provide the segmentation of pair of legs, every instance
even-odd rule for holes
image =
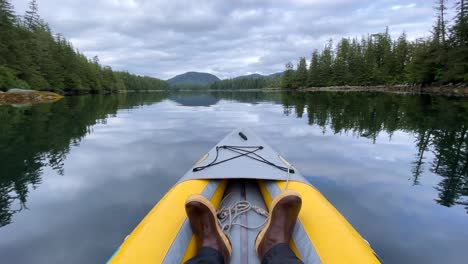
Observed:
[[[288,244],[291,238],[292,234],[302,203],[300,196],[296,191],[284,191],[278,197],[274,199],[270,208],[270,214],[266,225],[260,232],[256,240],[256,251],[263,264],[281,264],[285,263],[298,264],[302,263],[295,255]],[[191,226],[193,233],[201,240],[201,247],[197,255],[193,258],[189,260],[186,264],[217,264],[228,263],[232,252],[232,248],[229,240],[218,225],[215,208],[207,199],[200,195],[192,195],[187,199],[185,207]]]

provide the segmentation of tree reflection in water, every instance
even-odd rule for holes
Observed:
[[[413,134],[417,151],[412,170],[412,185],[419,185],[421,175],[424,170],[425,166],[429,166],[430,171],[442,177],[436,188],[439,193],[437,203],[449,207],[456,205],[465,205],[468,213],[468,135],[467,131],[468,123],[468,101],[461,99],[453,99],[441,97],[421,96],[413,96],[394,94],[368,93],[284,93],[282,99],[285,110],[285,114],[290,115],[293,108],[298,117],[302,117],[303,113],[306,108],[310,125],[317,125],[323,129],[331,129],[335,133],[352,133],[358,136],[369,138],[375,141],[380,132],[386,132],[391,136],[395,131],[400,130]],[[427,162],[424,155],[431,151],[434,156],[433,160]]]
[[[394,94],[348,92],[338,93],[324,92],[310,93],[212,92],[206,95],[213,97],[215,104],[221,99],[252,103],[269,102],[283,105],[284,113],[290,116],[294,114],[299,118],[307,115],[309,125],[318,125],[324,131],[331,131],[336,134],[351,133],[356,136],[368,138],[375,142],[380,132],[385,132],[391,137],[397,131],[403,131],[414,135],[416,150],[412,167],[411,185],[418,185],[425,169],[440,176],[441,180],[435,187],[438,192],[437,203],[445,206],[464,205],[468,213],[468,132],[468,104],[465,100],[426,96],[410,96]],[[11,223],[13,214],[27,208],[26,204],[29,190],[37,188],[41,184],[42,168],[49,166],[62,176],[64,163],[71,146],[77,146],[84,137],[90,133],[93,125],[106,122],[107,117],[115,115],[119,109],[128,109],[138,106],[160,102],[170,96],[165,93],[146,93],[144,94],[127,94],[108,96],[80,96],[67,98],[56,103],[23,108],[4,106],[0,107],[0,227]],[[426,160],[426,155],[432,152],[431,161]],[[177,96],[189,97],[194,94],[187,93]]]
[[[41,182],[42,168],[48,166],[63,176],[63,165],[71,146],[77,146],[82,138],[91,132],[91,127],[96,124],[106,122],[106,118],[110,115],[115,115],[119,109],[126,109],[163,100],[168,95],[157,92],[144,94],[133,94],[129,96],[125,94],[110,96],[79,96],[67,98],[56,103],[17,108],[10,106],[0,106],[0,227],[11,223],[12,215],[27,208],[26,204],[29,190],[37,188]]]

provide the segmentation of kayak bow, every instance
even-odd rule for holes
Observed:
[[[199,246],[197,239],[193,236],[185,211],[184,202],[190,194],[201,194],[211,201],[217,209],[223,205],[245,200],[259,208],[266,211],[271,202],[285,188],[301,193],[303,204],[290,243],[291,247],[298,257],[306,263],[340,264],[345,263],[355,264],[380,263],[370,246],[351,225],[316,188],[311,185],[297,170],[252,131],[248,129],[236,129],[199,160],[158,203],[125,240],[108,262],[112,264],[123,263],[181,263],[196,255]],[[240,226],[231,225],[229,235],[233,249],[231,263],[260,263],[255,252],[255,240],[260,228],[244,228]],[[248,226],[261,226],[265,221],[264,217],[252,210],[239,217],[239,223]]]

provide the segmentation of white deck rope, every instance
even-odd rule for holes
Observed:
[[[223,206],[224,202],[236,191],[225,196],[221,202],[220,208],[217,212],[217,217],[222,230],[229,236],[232,226],[236,225],[248,229],[257,229],[265,225],[269,217],[269,213],[264,209],[256,205],[252,205],[249,201],[245,200],[240,200],[235,202],[228,206]],[[255,226],[248,226],[241,223],[235,222],[238,217],[249,212],[251,210],[261,216],[265,217],[264,222],[259,225]],[[290,171],[293,166],[289,165],[287,172],[286,184],[285,185],[284,190],[287,190],[289,184],[290,178]]]
[[[289,186],[290,176],[290,171],[293,166],[291,165],[289,165],[287,172],[287,176],[286,183],[284,189],[284,191],[287,190],[288,184]]]
[[[226,199],[231,196],[234,192],[225,196],[221,202],[221,206],[217,213],[218,220],[222,230],[229,236],[232,226],[236,225],[248,229],[256,229],[260,228],[266,224],[269,215],[267,211],[259,206],[253,205],[247,200],[240,200],[235,202],[228,206],[223,206]],[[235,222],[238,217],[249,212],[251,210],[261,216],[265,217],[264,222],[259,225],[255,226],[249,226],[236,222]]]

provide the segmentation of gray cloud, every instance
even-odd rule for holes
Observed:
[[[392,34],[397,35],[405,30],[411,39],[428,35],[433,20],[432,1],[422,0],[407,1],[401,0],[384,0],[380,1],[362,0],[286,0],[228,1],[206,0],[195,1],[187,0],[87,0],[77,1],[39,0],[40,14],[51,26],[54,31],[61,33],[73,42],[74,46],[89,57],[98,55],[103,63],[119,70],[127,70],[137,74],[153,76],[165,79],[186,71],[206,71],[225,78],[256,72],[263,73],[273,73],[283,70],[285,62],[296,59],[301,56],[309,56],[314,49],[320,49],[328,39],[333,38],[359,36],[384,30],[386,26],[390,26]],[[22,13],[27,7],[27,0],[14,0],[13,2],[18,12]]]

